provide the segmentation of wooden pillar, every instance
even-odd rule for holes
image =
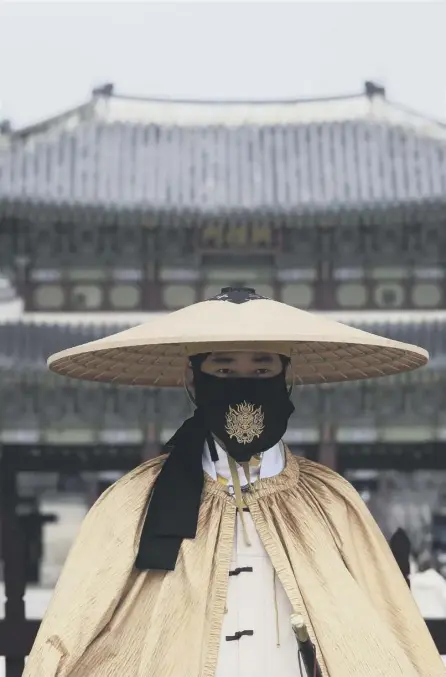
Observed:
[[[24,300],[24,304],[26,309],[32,308],[33,302],[31,285],[30,268],[31,265],[28,257],[24,255],[17,255],[15,258],[15,268],[14,281],[18,295]]]
[[[160,403],[160,395],[157,389],[150,394],[151,402],[149,420],[145,430],[145,438],[142,453],[142,462],[152,459],[159,455],[161,450],[160,437],[160,422],[161,418]]]
[[[0,625],[0,653],[5,656],[6,666],[6,677],[21,677],[25,663],[24,631],[26,624],[24,596],[26,588],[23,536],[16,511],[17,501],[17,471],[14,466],[11,451],[3,449],[0,453],[1,528],[2,544],[2,554],[5,590],[5,619]]]
[[[335,426],[329,423],[325,423],[321,425],[320,438],[317,461],[322,464],[336,471],[338,467],[336,433]]]
[[[156,457],[160,454],[160,447],[158,429],[158,425],[153,421],[148,424],[146,432],[146,439],[144,443],[142,454],[142,462],[152,459]]]

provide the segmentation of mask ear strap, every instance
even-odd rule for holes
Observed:
[[[188,386],[186,382],[186,369],[183,373],[183,386],[187,396],[191,403],[196,407],[196,403],[194,399],[193,395],[190,391]]]
[[[292,380],[291,385],[288,386],[288,395],[291,396],[293,392],[295,385],[295,373],[293,368],[292,367],[291,357],[290,360],[286,368],[286,370],[290,369],[291,367],[292,375]]]

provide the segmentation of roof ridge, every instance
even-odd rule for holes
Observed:
[[[166,113],[172,105],[171,116],[175,106],[186,106],[189,110],[188,115],[196,116],[193,108],[206,107],[212,118],[212,108],[217,115],[218,109],[245,108],[249,109],[256,118],[261,107],[274,109],[274,107],[294,108],[316,105],[341,105],[356,102],[355,112],[349,115],[344,112],[345,119],[355,118],[373,121],[374,118],[389,124],[402,124],[406,126],[417,126],[423,123],[435,127],[443,133],[446,128],[446,122],[424,114],[409,107],[386,98],[385,94],[377,93],[371,95],[366,92],[359,92],[355,94],[331,95],[315,97],[290,98],[276,99],[209,99],[154,96],[144,96],[117,94],[113,90],[103,91],[93,90],[91,98],[84,103],[67,109],[62,112],[40,121],[12,131],[9,138],[18,139],[49,130],[75,116],[91,111],[92,116],[98,120],[118,120],[124,112],[119,110],[119,104],[144,104],[160,107],[166,106]],[[323,121],[332,122],[339,114],[331,115],[327,113]],[[118,106],[117,111],[113,114],[108,104],[112,106],[115,101]],[[281,119],[276,124],[287,124],[286,119]],[[253,120],[253,124],[262,124],[260,120]],[[141,118],[141,113],[138,113],[134,121]],[[132,122],[133,115],[129,115],[128,123]],[[237,111],[231,111],[231,115],[237,115]],[[206,125],[211,123],[201,122]],[[267,119],[270,114],[266,113]],[[263,124],[267,124],[266,119]]]
[[[397,110],[404,114],[416,117],[432,124],[440,125],[439,126],[446,129],[446,120],[442,120],[423,113],[409,106],[391,100],[385,99],[388,106]]]
[[[324,103],[366,98],[366,94],[362,93],[339,95],[330,95],[315,97],[283,98],[254,99],[220,98],[211,99],[172,97],[160,96],[145,96],[121,94],[113,94],[104,98],[151,103],[179,104],[188,105],[251,105],[255,106],[260,105],[295,105],[309,103]]]
[[[74,114],[81,113],[91,108],[92,101],[88,100],[87,102],[72,107],[62,112],[29,125],[17,129],[13,129],[10,135],[11,137],[20,138],[43,131],[45,131],[52,126],[67,119]]]

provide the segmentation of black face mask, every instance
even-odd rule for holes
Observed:
[[[198,369],[194,369],[195,399],[197,407],[209,429],[223,445],[228,454],[238,462],[248,461],[254,455],[268,450],[280,441],[286,430],[289,419],[295,408],[290,400],[284,372],[274,377],[262,378],[224,378],[203,373]]]

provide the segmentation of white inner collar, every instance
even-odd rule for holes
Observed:
[[[261,462],[259,466],[250,468],[251,472],[251,477],[250,479],[252,483],[259,479],[263,479],[276,476],[284,469],[285,461],[285,455],[283,442],[281,441],[267,451],[263,452]],[[226,453],[216,441],[215,444],[219,460],[214,463],[212,460],[210,449],[206,441],[203,456],[203,469],[212,479],[217,480],[217,475],[227,480],[232,484],[231,479],[231,474]],[[241,485],[246,485],[246,478],[242,467],[238,467],[239,477]]]

